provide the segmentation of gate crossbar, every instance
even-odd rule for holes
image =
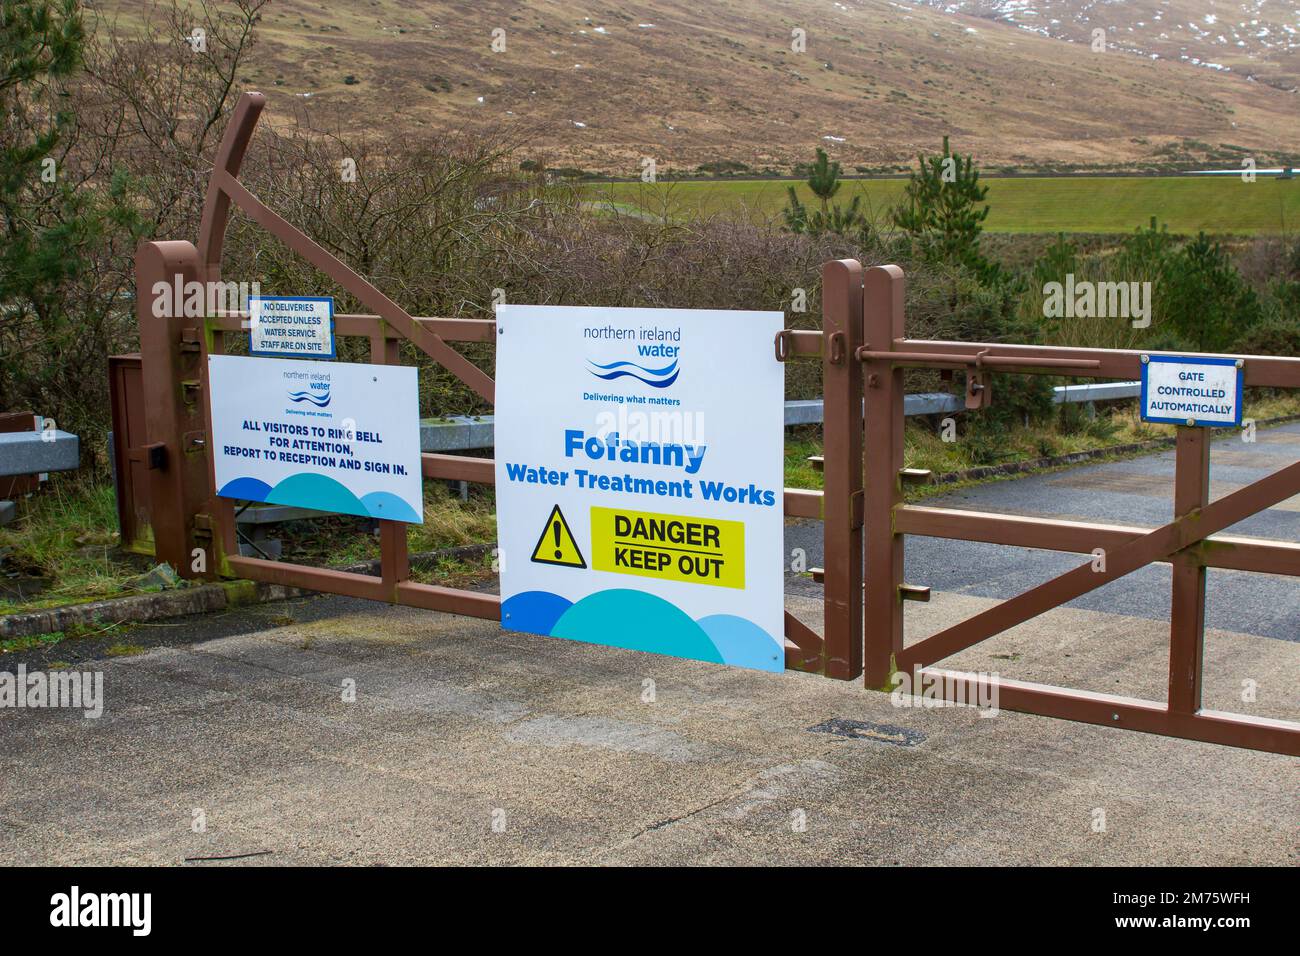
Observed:
[[[897,668],[905,670],[928,665],[1027,621],[1157,561],[1167,559],[1259,511],[1300,494],[1300,461],[1267,477],[1107,552],[1104,567],[1099,569],[1092,563],[1084,564],[910,646],[896,655]]]

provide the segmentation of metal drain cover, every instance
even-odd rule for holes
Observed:
[[[923,742],[926,738],[924,734],[916,730],[885,724],[838,718],[833,718],[807,729],[811,732],[824,733],[855,739],[870,740],[902,747],[913,747]]]

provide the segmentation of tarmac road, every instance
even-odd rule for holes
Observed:
[[[1152,456],[1089,466],[980,485],[924,501],[927,506],[1148,527],[1160,526],[1173,519],[1174,451]],[[911,536],[906,543],[905,579],[912,584],[931,586],[932,590],[1004,600],[1088,561],[1088,556]],[[1207,586],[1207,626],[1294,642],[1300,640],[1300,586],[1294,578],[1210,569]],[[1233,434],[1213,443],[1211,459],[1212,495],[1214,499],[1300,460],[1300,423],[1257,432],[1257,442],[1246,444]],[[1150,565],[1071,602],[1069,606],[1167,622],[1169,615],[1171,576],[1169,565]],[[1226,533],[1300,543],[1300,496],[1239,523]],[[821,522],[800,522],[787,527],[787,550],[806,548],[810,567],[823,565]],[[808,584],[790,585],[806,592]]]

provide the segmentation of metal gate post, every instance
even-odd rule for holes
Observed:
[[[863,471],[862,364],[855,356],[863,341],[862,298],[862,266],[855,260],[838,260],[824,264],[822,287],[823,312],[824,476],[823,511],[824,551],[824,620],[823,673],[829,677],[850,681],[862,674],[863,616]]]
[[[186,318],[187,286],[200,280],[197,249],[185,241],[141,242],[135,257],[137,319],[140,331],[145,427],[150,484],[150,505],[156,558],[171,565],[182,578],[215,577],[217,560],[213,548],[213,530],[202,513],[208,497],[208,471],[201,367],[203,316]],[[195,549],[203,549],[204,561],[195,562]]]
[[[1170,631],[1168,706],[1171,711],[1193,715],[1200,709],[1206,596],[1206,572],[1199,544],[1172,557],[1173,579]],[[1182,518],[1208,505],[1210,498],[1210,442],[1207,428],[1179,427],[1177,436],[1174,517]]]
[[[389,595],[389,600],[395,604],[398,600],[398,586],[410,578],[408,527],[403,521],[379,520],[380,540],[380,568],[385,590]],[[380,321],[378,330],[370,337],[370,359],[373,364],[400,365],[400,344],[398,340],[386,338],[386,324]]]
[[[904,416],[903,370],[888,360],[875,359],[865,362],[865,540],[865,686],[878,689],[886,687],[893,668],[893,657],[903,649],[903,621],[900,589],[903,582],[903,537],[895,531],[895,508],[903,503],[900,474],[903,468]],[[895,265],[873,267],[865,273],[863,303],[865,350],[884,352],[895,350],[895,340],[904,338],[904,273]]]

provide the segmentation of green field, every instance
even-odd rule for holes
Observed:
[[[1154,214],[1175,233],[1205,232],[1224,234],[1293,233],[1300,224],[1300,180],[1259,177],[1255,183],[1245,183],[1237,176],[1213,177],[1127,177],[1017,178],[987,179],[990,214],[985,227],[992,232],[1019,233],[1087,232],[1092,233],[1124,233],[1146,225]],[[584,197],[593,202],[613,202],[623,209],[640,209],[655,216],[682,219],[735,212],[758,220],[780,216],[789,182],[770,180],[725,180],[650,184],[634,183],[595,184],[584,187]],[[845,180],[835,200],[846,204],[857,193],[873,217],[885,223],[888,210],[904,192],[905,180]],[[817,201],[802,182],[798,187],[802,202]]]

